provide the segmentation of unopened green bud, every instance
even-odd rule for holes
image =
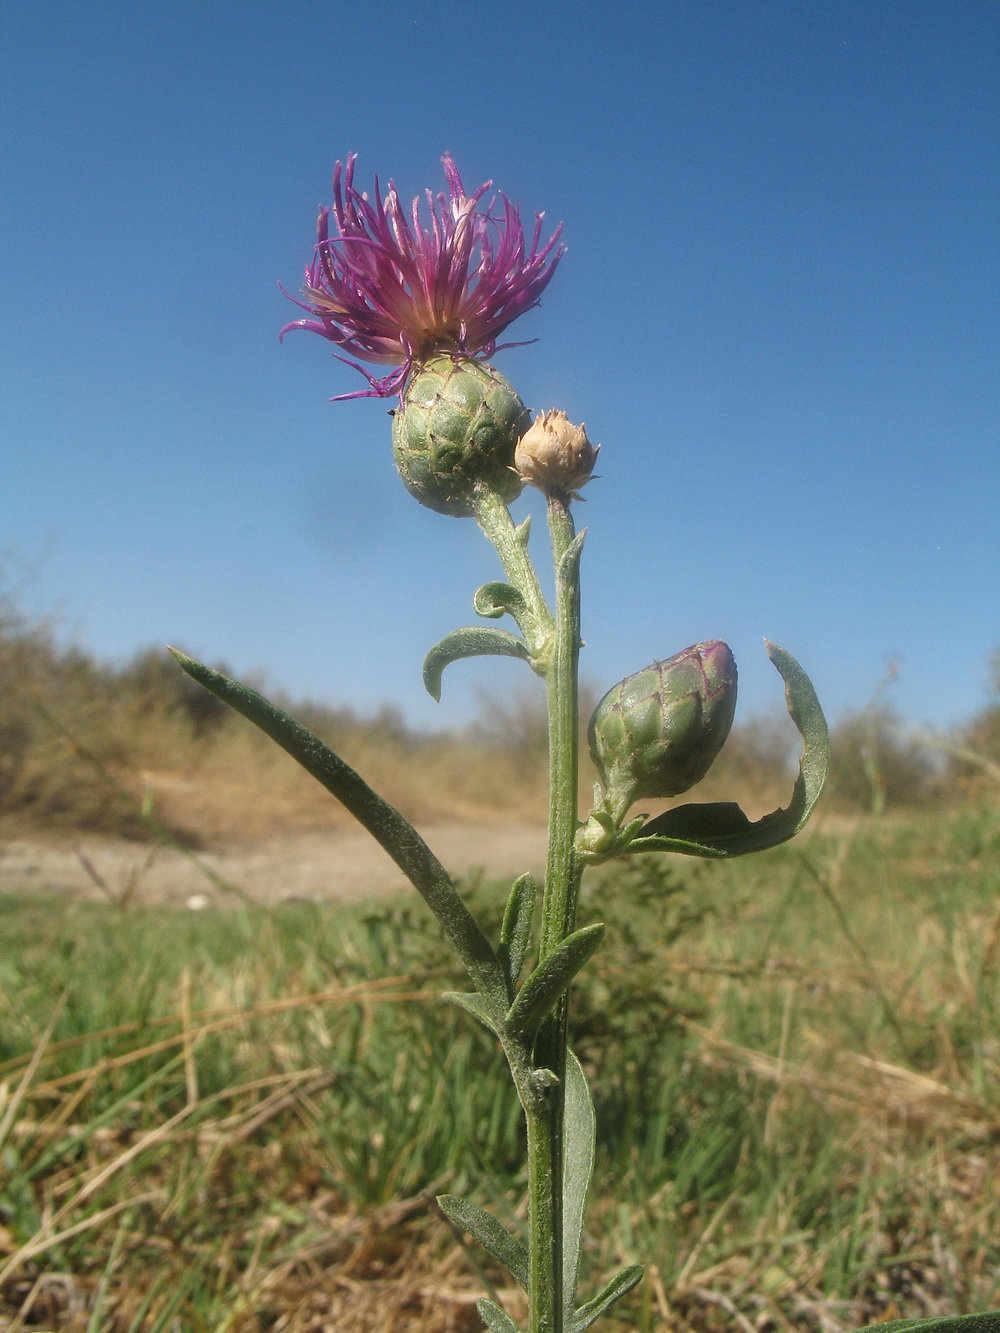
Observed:
[[[530,423],[530,414],[509,382],[490,365],[441,353],[415,366],[405,386],[393,422],[393,447],[396,464],[406,487],[423,504],[441,513],[457,516],[474,515],[473,494],[477,483],[485,484],[508,503],[520,493],[522,481],[513,468],[516,443]]]
[[[608,810],[617,822],[639,798],[662,798],[682,794],[704,777],[728,736],[733,721],[737,690],[737,670],[730,648],[719,640],[692,646],[623,680],[605,695],[596,708],[589,726],[590,751],[602,778]]]

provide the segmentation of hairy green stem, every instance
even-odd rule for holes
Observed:
[[[557,495],[548,496],[548,517],[556,575],[556,631],[548,681],[549,763],[549,837],[540,950],[542,960],[574,929],[579,873],[574,847],[578,818],[579,727],[578,672],[580,644],[580,600],[578,560],[569,557],[576,533],[567,500]]]
[[[543,899],[539,958],[543,961],[574,928],[580,872],[573,845],[578,821],[578,666],[580,642],[580,607],[578,561],[569,553],[576,534],[566,499],[550,495],[548,502],[549,526],[556,572],[556,630],[547,678],[548,694],[550,787],[548,859]],[[538,1034],[534,1054],[536,1069],[548,1070],[556,1077],[539,1107],[526,1109],[528,1125],[529,1211],[531,1222],[531,1288],[529,1333],[562,1333],[566,1316],[564,1305],[564,1264],[573,1260],[563,1254],[564,1130],[568,1000],[564,997]]]
[[[538,959],[543,962],[574,929],[581,868],[574,846],[578,822],[578,667],[580,642],[579,548],[567,496],[548,496],[548,520],[555,570],[555,617],[550,611],[526,548],[526,528],[516,529],[503,500],[483,487],[477,493],[476,515],[481,527],[496,550],[508,579],[522,596],[525,605],[519,624],[547,684],[549,741],[549,839]],[[566,1323],[563,1238],[565,1130],[565,1082],[567,1051],[567,1003],[565,996],[542,1026],[533,1044],[531,1074],[511,1066],[525,1113],[527,1130],[529,1207],[529,1333],[563,1333]]]
[[[482,486],[476,490],[476,518],[483,531],[496,550],[507,578],[524,599],[525,614],[519,622],[534,657],[543,656],[554,632],[554,622],[526,547],[526,530],[516,529],[504,500],[489,488]]]

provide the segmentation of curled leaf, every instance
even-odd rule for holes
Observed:
[[[646,851],[671,851],[707,858],[732,857],[769,848],[793,837],[805,824],[822,790],[829,763],[829,739],[827,725],[814,688],[800,665],[782,647],[766,642],[768,656],[784,680],[787,709],[803,740],[799,771],[789,805],[752,822],[736,803],[692,803],[676,807],[647,822],[618,854]]]
[[[481,655],[502,655],[530,661],[531,656],[529,648],[523,639],[507,630],[480,626],[469,626],[454,631],[447,635],[427,653],[423,666],[423,681],[428,692],[436,701],[440,700],[442,673],[447,665],[462,658]]]
[[[497,619],[506,614],[511,614],[517,621],[525,608],[525,602],[521,593],[513,586],[504,582],[490,582],[481,586],[474,595],[473,604],[476,613],[485,618]]]

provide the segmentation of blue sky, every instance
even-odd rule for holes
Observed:
[[[420,509],[392,471],[386,402],[328,403],[361,383],[320,338],[276,333],[296,313],[276,286],[298,287],[335,160],[358,151],[358,184],[392,176],[404,197],[442,184],[440,153],[451,150],[469,189],[486,178],[564,229],[568,252],[543,299],[509,334],[538,341],[496,359],[532,408],[561,407],[603,445],[599,479],[586,492],[585,672],[597,689],[698,639],[726,638],[740,662],[743,715],[780,706],[780,683],[763,656],[762,635],[784,644],[808,669],[832,718],[868,699],[894,658],[901,668],[888,696],[911,722],[947,725],[985,704],[989,653],[1000,644],[997,207],[1000,194],[998,14],[993,2],[789,0],[636,3],[614,12],[605,3],[286,0],[8,0],[0,9],[3,351],[0,537],[10,583],[32,614],[55,612],[64,636],[113,661],[168,640],[241,673],[262,668],[275,688],[368,710],[395,700],[416,725],[457,724],[476,712],[482,689],[508,695],[531,679],[519,662],[463,663],[450,669],[441,706],[423,695],[419,668],[425,650],[452,627],[473,621],[471,593],[499,570],[476,525]]]

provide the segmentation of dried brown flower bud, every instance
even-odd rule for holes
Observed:
[[[515,466],[522,479],[544,491],[572,495],[591,478],[600,447],[592,445],[587,437],[584,425],[574,426],[563,411],[553,409],[541,413],[518,443],[515,453]]]

